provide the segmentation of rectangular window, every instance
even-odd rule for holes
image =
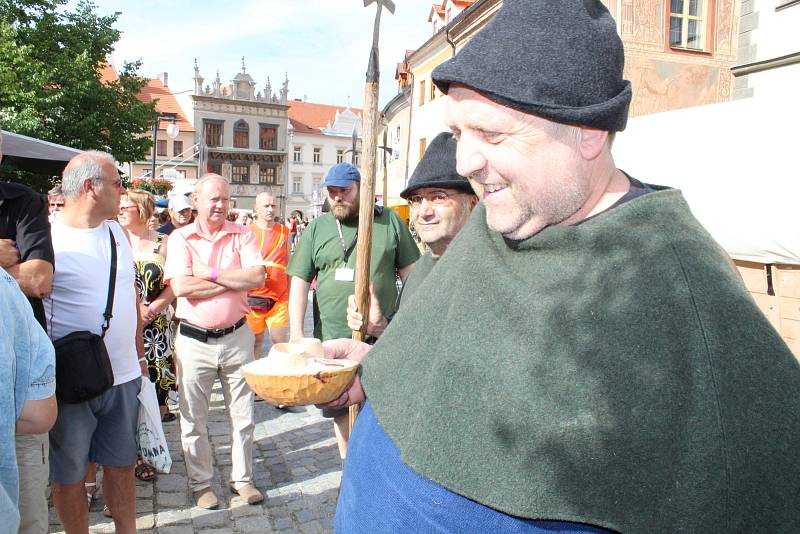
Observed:
[[[167,141],[165,140],[157,140],[157,155],[160,156],[167,156]]]
[[[316,164],[321,164],[321,156],[322,148],[320,147],[314,147],[313,150],[313,163]]]
[[[259,166],[259,184],[268,185],[275,185],[276,181],[276,168],[268,166]]]
[[[297,195],[302,194],[302,175],[294,175],[292,182],[292,194]]]
[[[430,89],[429,100],[431,101],[435,99],[436,97],[436,86],[432,81],[430,85]]]
[[[249,148],[249,132],[244,129],[235,129],[234,132],[234,148]]]
[[[671,48],[694,50],[704,50],[706,40],[707,0],[670,0],[669,44]]]
[[[263,150],[277,150],[277,128],[272,126],[261,126],[260,130],[259,143],[259,148]]]
[[[319,174],[312,175],[313,190],[319,190],[321,182],[322,182],[323,176]]]
[[[421,160],[423,157],[427,147],[427,143],[426,138],[421,138],[419,141],[419,159]]]
[[[210,147],[217,147],[222,145],[222,137],[223,123],[221,122],[204,121],[204,140],[206,145]]]
[[[217,161],[210,161],[207,165],[207,173],[212,173],[220,175],[222,175],[222,166],[221,162]]]
[[[173,141],[173,156],[176,157],[182,154],[183,150],[183,141],[175,140],[177,141]]]
[[[337,149],[336,154],[336,163],[338,164],[344,162],[344,150],[342,149]]]
[[[426,91],[426,82],[427,81],[424,80],[420,81],[419,95],[419,99],[418,103],[420,106],[424,105],[425,101]]]
[[[295,145],[293,151],[293,162],[298,163],[302,162],[302,146],[298,145]]]
[[[232,174],[231,183],[249,183],[249,165],[232,165]]]

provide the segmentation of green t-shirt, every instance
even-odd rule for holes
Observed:
[[[355,281],[340,281],[335,279],[335,271],[343,266],[345,255],[339,236],[336,220],[328,213],[311,222],[305,231],[288,265],[287,272],[290,276],[296,276],[308,282],[317,277],[317,300],[320,312],[323,340],[351,337],[351,333],[346,320],[347,297],[355,292]],[[405,224],[392,210],[385,209],[374,217],[370,268],[371,272],[370,280],[380,301],[383,314],[388,315],[395,313],[397,296],[396,271],[414,263],[421,254]],[[358,220],[342,222],[341,226],[347,253],[346,267],[356,270],[356,239]]]

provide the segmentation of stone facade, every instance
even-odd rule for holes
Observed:
[[[235,208],[252,209],[255,196],[262,191],[270,191],[280,202],[282,215],[287,215],[286,203],[288,122],[288,77],[284,82],[278,94],[274,93],[268,77],[263,91],[257,90],[256,83],[246,70],[243,57],[241,71],[226,85],[222,84],[218,73],[210,86],[203,84],[204,80],[195,62],[194,93],[191,97],[197,143],[201,146],[198,166],[200,178],[208,172],[220,173],[231,185],[231,195],[235,200]]]

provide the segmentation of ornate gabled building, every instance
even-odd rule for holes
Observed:
[[[243,57],[241,70],[229,84],[222,84],[218,71],[210,86],[205,84],[196,61],[194,68],[194,92],[191,99],[200,152],[198,167],[200,177],[209,172],[220,174],[231,183],[231,194],[236,200],[236,208],[252,208],[255,196],[262,191],[270,191],[281,203],[281,213],[285,216],[286,202],[288,125],[288,76],[276,95],[268,76],[262,92],[246,69]]]

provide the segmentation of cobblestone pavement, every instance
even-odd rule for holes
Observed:
[[[256,421],[254,453],[255,484],[267,497],[261,505],[248,505],[226,488],[231,465],[229,425],[218,383],[212,396],[212,406],[209,418],[209,431],[216,467],[214,488],[221,501],[220,510],[205,510],[193,506],[187,483],[185,465],[180,447],[179,426],[177,421],[163,424],[173,460],[170,475],[159,474],[155,482],[145,483],[137,480],[137,531],[157,534],[202,534],[287,532],[316,533],[331,532],[341,472],[341,464],[330,420],[324,420],[314,407],[279,410],[263,402],[256,403]],[[103,503],[102,488],[90,511],[90,532],[114,532],[114,522],[102,514]],[[51,532],[62,532],[55,510],[51,508]]]
[[[227,483],[231,467],[230,444],[230,427],[218,381],[212,394],[209,418],[209,434],[213,450],[215,468],[214,489],[221,501],[219,510],[205,510],[193,506],[187,482],[185,465],[181,451],[178,421],[163,424],[174,464],[169,475],[159,474],[155,482],[137,482],[137,531],[155,534],[207,534],[292,532],[305,533],[324,533],[331,532],[341,474],[341,464],[331,422],[323,418],[315,407],[294,407],[281,411],[265,402],[255,402],[254,473],[256,486],[265,494],[266,500],[260,505],[248,505],[228,490]],[[103,503],[102,488],[89,512],[90,532],[114,532],[114,521],[102,515]],[[51,532],[63,532],[52,505],[50,512]],[[102,487],[102,470],[98,474],[98,486]]]

